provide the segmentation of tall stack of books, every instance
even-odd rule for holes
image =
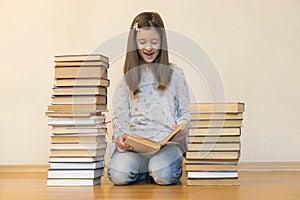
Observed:
[[[107,132],[105,111],[107,111],[107,89],[109,85],[108,73],[109,61],[107,57],[97,54],[90,55],[65,55],[55,56],[55,81],[53,91],[52,101],[47,110],[46,114],[48,117],[48,125],[52,126],[51,135],[51,151],[49,159],[50,167],[48,171],[47,186],[83,186],[100,184],[104,171],[104,160],[106,149],[106,138]]]
[[[191,122],[191,126],[189,134],[188,147],[186,158],[187,185],[239,185],[238,174],[238,163],[240,155],[241,146],[240,139],[244,108],[244,103],[236,102],[229,103],[193,103],[189,104],[189,110],[192,116]]]

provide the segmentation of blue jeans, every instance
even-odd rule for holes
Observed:
[[[130,151],[120,152],[115,152],[110,161],[108,168],[108,176],[111,181],[116,185],[126,185],[131,184],[148,179],[150,175],[156,183],[160,185],[167,185],[174,184],[178,183],[182,175],[182,165],[183,155],[181,148],[177,144],[171,143],[167,143],[167,145],[163,146],[160,150],[153,155],[147,155],[134,152]]]

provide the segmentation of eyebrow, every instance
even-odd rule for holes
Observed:
[[[149,39],[151,40],[160,40],[160,38],[158,37],[154,37],[154,38]],[[137,38],[137,40],[148,40],[145,38]]]

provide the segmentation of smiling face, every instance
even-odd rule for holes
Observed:
[[[160,51],[161,45],[161,39],[159,33],[153,28],[148,29],[142,28],[140,28],[136,35],[136,42],[139,54],[146,63],[152,63],[157,57]]]

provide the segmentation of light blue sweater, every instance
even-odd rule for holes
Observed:
[[[113,129],[113,135],[111,147],[111,156],[115,150],[115,140],[120,134],[127,133],[134,133],[159,142],[171,132],[173,126],[180,123],[185,123],[188,127],[190,120],[190,114],[188,111],[189,95],[187,83],[182,69],[172,66],[173,72],[169,86],[163,91],[157,89],[158,84],[155,79],[151,70],[142,69],[141,79],[139,87],[140,91],[137,95],[133,95],[127,86],[124,78],[121,79],[117,85],[112,99],[113,103],[113,113],[112,117]],[[186,143],[184,140],[181,145]]]

